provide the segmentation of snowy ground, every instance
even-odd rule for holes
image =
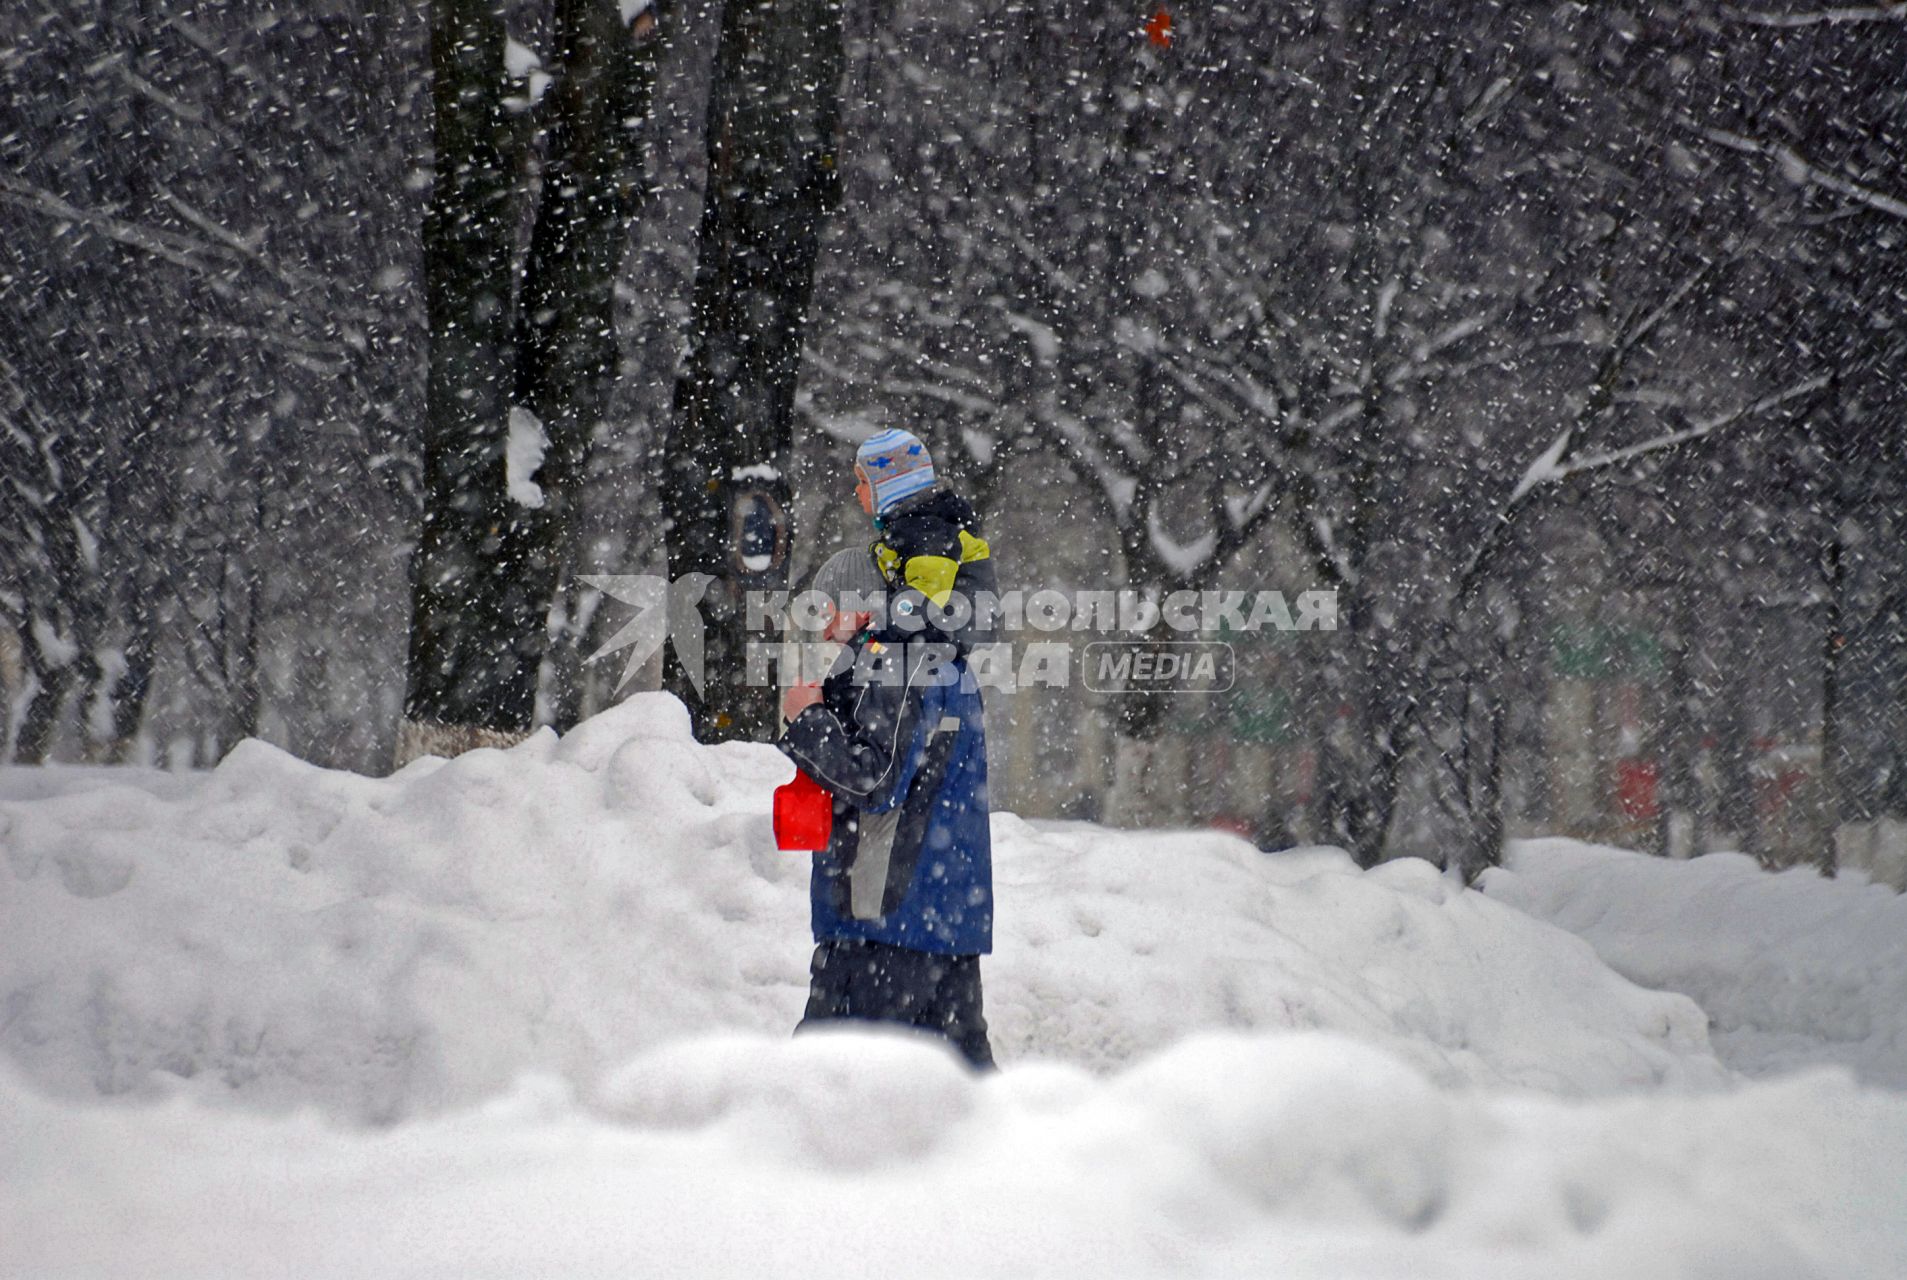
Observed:
[[[1805,867],[1770,875],[1743,854],[1714,854],[1684,864],[1568,840],[1523,841],[1514,847],[1508,868],[1485,876],[1487,894],[1586,938],[1610,966],[1639,984],[1693,995],[1712,1020],[1711,1037],[1724,1063],[1748,1075],[1762,1075],[1828,1062],[1845,1065],[1865,1081],[1907,1091],[1907,898],[1852,871],[1830,881]]]
[[[1674,865],[1564,842],[1530,842],[1476,894],[1409,859],[1363,874],[1330,849],[1267,857],[1222,834],[1133,832],[996,818],[999,938],[985,978],[1000,1075],[976,1080],[933,1044],[861,1031],[790,1040],[806,988],[805,860],[771,851],[766,792],[789,771],[770,748],[694,744],[679,704],[652,694],[553,737],[370,779],[320,770],[250,742],[207,776],[71,769],[0,774],[0,1276],[1132,1275],[1892,1277],[1907,1271],[1907,1097],[1830,1067],[1758,1082],[1730,1072],[1839,1061],[1877,1085],[1907,1085],[1900,899],[1860,885],[1755,875],[1728,858]]]

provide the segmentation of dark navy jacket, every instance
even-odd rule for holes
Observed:
[[[978,645],[997,641],[999,594],[992,556],[977,514],[964,498],[938,487],[904,500],[874,521],[880,536],[870,550],[892,593],[889,619],[894,622],[893,608],[918,607],[922,611],[909,633],[916,638],[944,640],[954,644],[964,656]],[[924,608],[929,603],[955,612],[939,616],[945,626],[933,625],[934,614]]]
[[[823,702],[803,710],[788,726],[778,747],[835,798],[831,846],[815,855],[811,889],[812,926],[816,941],[865,939],[941,954],[980,955],[991,951],[993,909],[983,707],[973,676],[953,645],[904,642],[889,632],[887,638],[865,637],[846,650],[823,686]]]

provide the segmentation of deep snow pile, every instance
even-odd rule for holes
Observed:
[[[1445,1083],[1515,1084],[1564,1093],[1718,1081],[1701,1010],[1679,996],[1641,990],[1620,981],[1578,940],[1469,891],[1421,859],[1401,859],[1362,873],[1341,850],[1313,849],[1268,856],[1235,837],[1215,833],[1117,832],[1086,824],[1027,824],[1007,815],[996,820],[998,894],[1005,926],[987,975],[989,1011],[1008,1055],[1044,1054],[1108,1066],[1207,1028],[1331,1029],[1385,1047]]]
[[[1398,1059],[1340,1036],[1263,1034],[1195,1037],[1105,1080],[1070,1065],[1024,1065],[978,1080],[936,1047],[852,1031],[799,1039],[737,1034],[675,1042],[639,1057],[580,1097],[558,1078],[533,1079],[479,1108],[374,1131],[338,1130],[311,1114],[274,1119],[183,1101],[153,1109],[62,1104],[0,1080],[0,1273],[35,1277],[406,1277],[1064,1276],[1531,1277],[1894,1280],[1907,1245],[1899,1188],[1907,1183],[1907,1101],[1828,1072],[1732,1091],[1576,1101],[1442,1088]]]
[[[253,742],[201,778],[102,769],[0,774],[0,1276],[192,1277],[749,1275],[1158,1275],[1893,1278],[1907,1252],[1907,1100],[1830,1071],[1735,1088],[1707,1048],[1704,1013],[1686,997],[1636,988],[1573,935],[1407,860],[1361,874],[1335,850],[1265,856],[1229,836],[995,821],[1000,923],[986,990],[1002,1074],[972,1077],[942,1047],[899,1033],[844,1030],[791,1040],[806,983],[806,859],[771,851],[767,793],[790,769],[769,747],[696,745],[680,703],[652,694],[556,736],[369,779],[317,769]],[[1505,872],[1492,891],[1536,900],[1540,876]]]
[[[1613,968],[1639,983],[1689,994],[1709,1013],[1716,1049],[1730,1066],[1756,1075],[1824,1062],[1842,1063],[1870,1082],[1907,1090],[1907,898],[1854,872],[1831,881],[1804,867],[1771,874],[1741,854],[1714,854],[1683,863],[1559,838],[1517,842],[1507,868],[1487,873],[1486,893],[1584,937]]]
[[[44,1087],[71,1096],[139,1091],[164,1076],[264,1107],[316,1102],[335,1115],[381,1122],[488,1098],[531,1069],[588,1084],[632,1054],[699,1031],[743,1029],[784,1035],[800,1015],[806,985],[806,858],[772,850],[768,792],[792,770],[771,747],[695,744],[680,702],[650,694],[594,718],[561,740],[546,732],[515,748],[419,762],[384,781],[320,769],[249,741],[193,787],[158,774],[67,779],[39,798],[0,803],[0,998],[5,1010],[0,1047]],[[1103,1071],[1208,1027],[1335,1030],[1387,1048],[1442,1082],[1511,1083],[1570,1093],[1721,1080],[1698,1008],[1682,997],[1639,990],[1609,971],[1582,942],[1405,860],[1362,875],[1335,850],[1269,857],[1224,834],[1117,833],[1085,825],[1032,826],[1004,815],[995,823],[1000,936],[987,970],[988,1012],[1003,1062],[1054,1057]]]

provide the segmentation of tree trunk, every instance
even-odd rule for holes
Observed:
[[[1672,613],[1667,639],[1667,710],[1665,730],[1658,737],[1662,744],[1653,850],[1658,856],[1687,858],[1696,850],[1699,833],[1700,799],[1696,782],[1696,757],[1702,738],[1700,707],[1692,653],[1696,615],[1693,586],[1679,581],[1669,587]]]
[[[1880,816],[1898,822],[1907,822],[1907,583],[1894,588],[1880,617],[1887,646],[1883,670],[1887,673],[1882,686],[1889,694],[1889,713],[1885,723],[1889,725],[1886,773],[1878,801]]]
[[[259,656],[263,591],[248,562],[227,553],[228,571],[235,570],[236,590],[229,588],[220,593],[220,607],[224,618],[220,630],[225,642],[221,660],[226,679],[226,701],[218,728],[218,753],[221,757],[246,738],[256,736],[264,703]]]
[[[1383,636],[1369,632],[1378,625],[1361,601],[1348,608],[1340,601],[1340,616],[1352,621],[1327,656],[1322,680],[1326,725],[1319,743],[1315,800],[1318,840],[1346,849],[1362,867],[1374,866],[1382,859],[1401,781],[1413,696],[1401,663],[1386,658]]]
[[[1820,740],[1820,790],[1821,830],[1817,845],[1817,861],[1824,875],[1833,876],[1836,871],[1836,835],[1845,811],[1843,786],[1845,775],[1844,746],[1840,699],[1842,652],[1845,644],[1844,623],[1845,557],[1839,520],[1835,520],[1825,535],[1822,558],[1825,581],[1824,618],[1822,628],[1822,724]]]
[[[1734,849],[1759,856],[1761,848],[1754,773],[1754,745],[1740,686],[1740,674],[1745,668],[1748,654],[1754,643],[1748,629],[1751,620],[1744,611],[1736,610],[1736,625],[1724,643],[1735,649],[1729,666],[1719,675],[1722,682],[1716,703],[1720,710],[1715,757],[1718,781],[1717,826],[1734,841]]]
[[[1468,751],[1469,776],[1467,780],[1465,842],[1459,856],[1459,869],[1466,884],[1472,884],[1485,870],[1501,864],[1506,832],[1503,790],[1503,750],[1508,718],[1508,701],[1500,687],[1501,667],[1480,679],[1471,696],[1474,711],[1465,730],[1472,735]]]
[[[776,728],[776,690],[747,683],[745,591],[786,585],[785,550],[766,556],[765,567],[744,562],[738,542],[753,489],[756,515],[783,514],[775,538],[785,549],[789,492],[785,478],[793,443],[793,405],[823,217],[838,202],[837,139],[843,54],[840,0],[733,0],[725,6],[709,105],[707,178],[687,361],[677,383],[662,480],[671,578],[702,572],[716,579],[705,596],[703,673],[691,673],[676,653],[668,663],[666,685],[689,703],[701,738],[767,737]],[[839,479],[844,494],[849,484],[845,462]]]
[[[625,29],[616,5],[602,0],[558,0],[553,25],[559,76],[548,95],[554,112],[539,204],[528,251],[516,330],[515,404],[533,415],[547,443],[536,479],[543,505],[519,516],[531,537],[523,568],[539,593],[542,615],[566,587],[577,562],[581,523],[578,505],[594,434],[602,422],[619,361],[615,290],[631,222],[643,197],[643,128],[649,117],[658,40],[654,12],[646,11]],[[551,669],[551,721],[560,731],[574,724],[579,702],[579,654],[557,653]],[[572,651],[578,640],[566,631],[553,643]]]
[[[47,659],[31,635],[24,635],[23,642],[28,678],[35,690],[27,697],[14,741],[13,761],[22,764],[44,764],[51,751],[61,712],[73,674],[71,663],[55,664]]]
[[[431,0],[434,184],[424,230],[424,272],[429,341],[424,449],[424,521],[412,568],[413,603],[405,712],[409,741],[431,725],[477,727],[503,737],[522,735],[531,727],[541,636],[534,594],[521,576],[524,536],[506,489],[505,450],[510,382],[511,274],[517,186],[514,165],[506,155],[507,124],[502,103],[505,30],[491,0]]]
[[[1840,372],[1836,371],[1818,435],[1826,465],[1823,473],[1821,563],[1824,586],[1824,614],[1821,634],[1822,700],[1819,773],[1820,830],[1816,839],[1817,861],[1824,875],[1833,876],[1837,869],[1836,839],[1838,831],[1848,812],[1846,785],[1848,771],[1841,699],[1843,653],[1846,643],[1847,550],[1845,525],[1850,512],[1847,488],[1852,462],[1849,437],[1854,428]]]
[[[405,717],[396,759],[516,741],[534,725],[548,616],[576,557],[576,503],[593,433],[602,421],[618,359],[614,292],[629,221],[640,198],[642,143],[654,79],[657,10],[645,9],[626,27],[617,5],[601,0],[558,0],[554,17],[556,80],[550,92],[550,146],[513,326],[511,289],[517,189],[512,127],[502,108],[504,28],[488,0],[432,0],[432,53],[436,177],[425,233],[425,278],[431,341],[427,391],[424,528],[413,566],[413,606]],[[518,465],[513,475],[509,455],[514,436]],[[531,465],[540,432],[542,461]]]
[[[1369,765],[1354,790],[1342,839],[1360,866],[1368,868],[1382,862],[1402,777],[1405,741],[1411,720],[1407,713],[1388,712],[1375,717],[1370,728],[1374,736],[1366,748]]]
[[[1511,638],[1493,616],[1482,620],[1486,632],[1473,640],[1483,649],[1483,657],[1470,665],[1465,677],[1466,693],[1460,710],[1462,730],[1466,736],[1461,748],[1463,783],[1463,843],[1458,855],[1458,867],[1466,884],[1474,882],[1483,871],[1501,863],[1506,830],[1504,808],[1503,767],[1504,743],[1508,722],[1508,695],[1505,687]]]

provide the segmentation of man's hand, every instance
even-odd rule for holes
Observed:
[[[823,698],[819,684],[809,683],[798,683],[788,688],[783,695],[781,705],[784,719],[792,721],[805,709],[820,702]]]

